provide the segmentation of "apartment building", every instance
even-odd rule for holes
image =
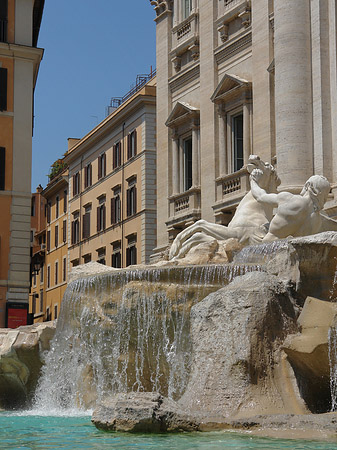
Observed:
[[[41,228],[40,232],[35,234],[35,244],[38,250],[33,253],[32,262],[32,280],[30,310],[34,318],[34,322],[40,322],[57,319],[65,290],[67,286],[68,263],[68,170],[62,159],[57,162],[57,170],[51,173],[49,182],[45,189],[41,192],[45,205],[45,227]]]
[[[31,187],[31,169],[33,110],[33,94],[43,50],[37,47],[37,43],[44,4],[44,0],[0,0],[0,207],[2,214],[0,225],[0,327],[8,326],[13,327],[27,323],[27,311],[29,298],[30,276]]]
[[[69,212],[68,219],[69,241],[69,269],[80,264],[95,261],[117,268],[135,264],[147,263],[156,243],[156,149],[155,145],[156,97],[156,78],[150,74],[130,95],[109,107],[111,114],[81,140],[69,139],[69,150],[64,159],[69,168]]]
[[[325,175],[333,186],[327,210],[330,215],[336,215],[337,167],[337,121],[336,2],[332,0],[173,0],[151,1],[156,14],[157,44],[157,94],[160,101],[157,106],[157,207],[157,246],[154,256],[164,250],[177,233],[200,218],[226,225],[230,220],[237,205],[250,187],[245,165],[250,154],[258,154],[263,159],[277,165],[277,170],[282,182],[281,189],[299,193],[305,181],[313,174]]]

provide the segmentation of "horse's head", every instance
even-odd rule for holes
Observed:
[[[256,168],[262,170],[262,175],[259,180],[259,184],[261,188],[263,188],[266,192],[273,193],[277,192],[277,188],[281,183],[281,181],[277,175],[275,168],[269,163],[266,163],[261,160],[259,156],[255,155],[250,155],[248,162],[247,167],[248,172],[250,173]]]

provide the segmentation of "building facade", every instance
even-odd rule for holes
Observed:
[[[157,45],[157,94],[160,101],[157,106],[157,172],[158,176],[157,247],[155,253],[159,254],[180,231],[200,218],[226,225],[230,220],[237,205],[249,188],[248,176],[245,166],[250,154],[257,154],[264,160],[275,164],[283,185],[279,188],[299,192],[305,181],[313,174],[326,175],[333,188],[326,208],[330,215],[336,215],[337,157],[336,4],[334,0],[179,0],[161,1],[151,1],[156,13]]]
[[[69,169],[69,213],[68,217],[69,263],[69,270],[76,265],[94,261],[114,267],[123,267],[134,264],[147,263],[156,243],[156,173],[155,122],[156,94],[155,79],[153,76],[146,84],[125,101],[83,139],[69,141],[69,149],[65,159]]]
[[[33,254],[32,261],[32,280],[30,310],[34,318],[34,322],[40,322],[57,319],[59,312],[63,296],[67,286],[68,268],[68,171],[61,159],[59,163],[60,169],[50,177],[50,181],[46,187],[41,193],[44,199],[45,207],[45,212],[44,217],[45,225],[40,232],[35,234],[35,242],[36,250]]]
[[[43,50],[36,47],[43,10],[44,0],[0,0],[0,205],[2,217],[0,224],[0,328],[7,324],[12,327],[25,323],[29,298],[30,276],[31,182],[32,131],[33,125],[33,94]]]

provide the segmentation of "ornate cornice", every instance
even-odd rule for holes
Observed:
[[[151,5],[154,6],[154,9],[156,13],[156,19],[154,20],[157,20],[168,13],[172,13],[173,0],[150,0]]]

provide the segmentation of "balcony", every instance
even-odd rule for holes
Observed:
[[[194,11],[190,16],[183,21],[177,25],[173,27],[172,32],[172,49],[171,56],[177,56],[183,53],[189,49],[189,47],[194,45],[198,41],[199,31],[198,18],[199,16],[197,11]]]
[[[190,224],[197,220],[201,218],[200,201],[200,188],[192,188],[187,191],[176,195],[174,195],[169,198],[169,219],[166,223],[169,230],[188,224]]]
[[[214,212],[217,223],[223,223],[223,219],[222,216],[235,208],[247,192],[250,191],[249,174],[244,166],[243,168],[238,171],[216,179],[216,185],[217,199],[216,203],[213,207]]]

